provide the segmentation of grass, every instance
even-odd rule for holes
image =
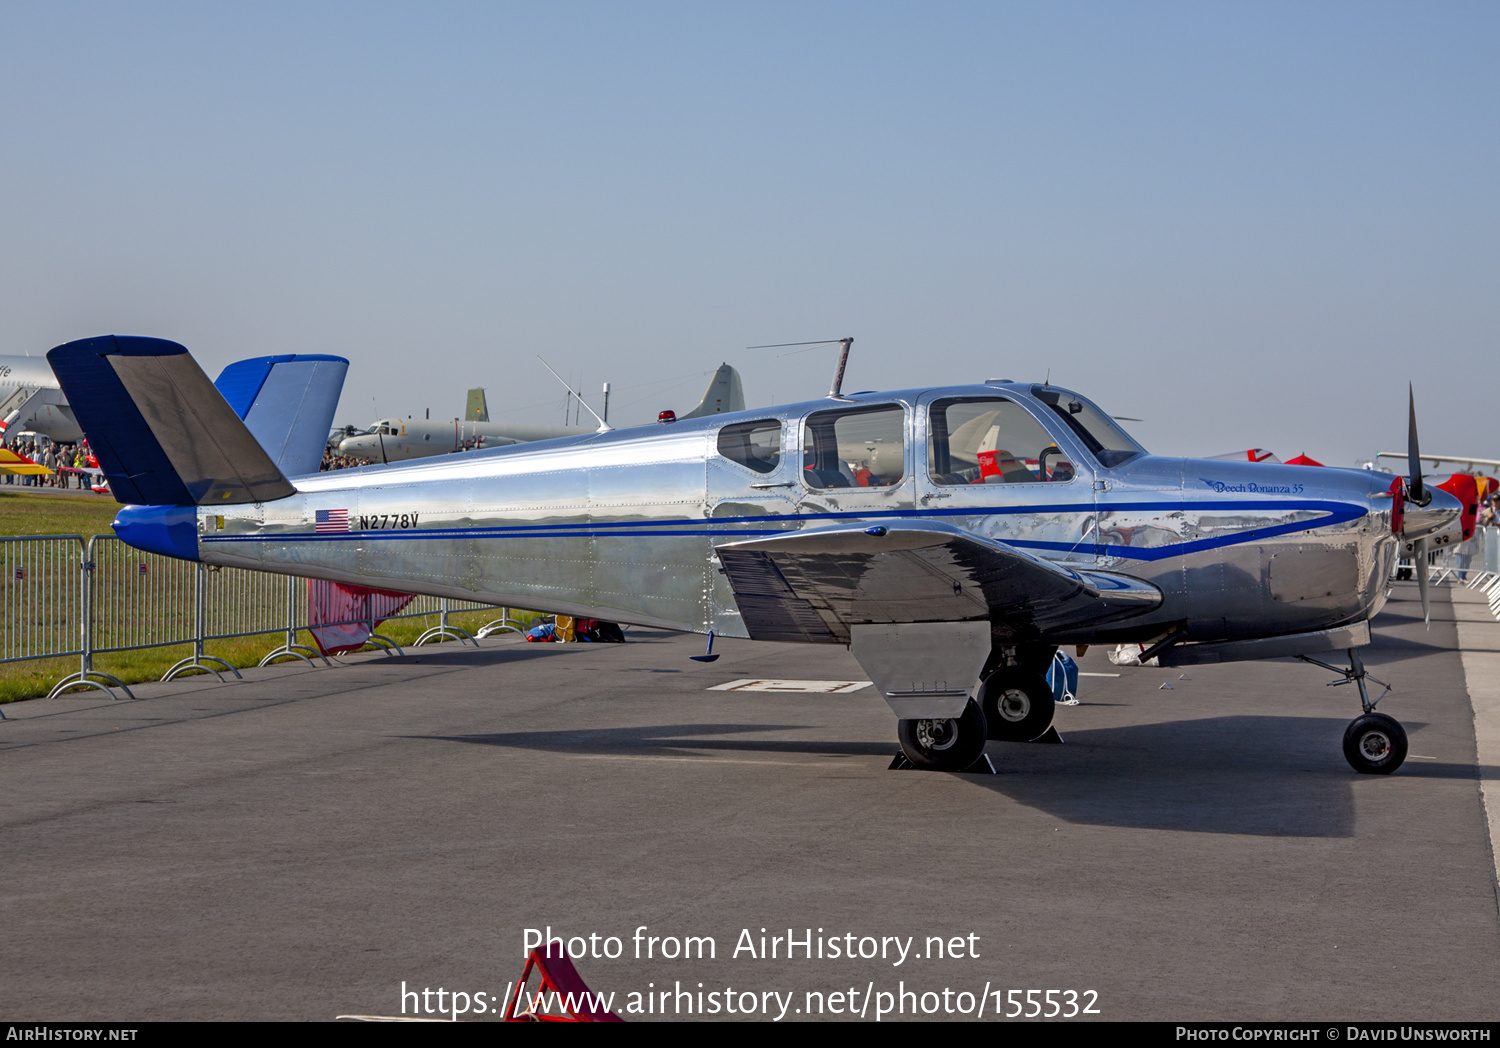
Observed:
[[[59,679],[77,671],[79,662],[76,656],[0,664],[0,704],[45,696]],[[158,680],[172,665],[191,654],[192,646],[188,644],[96,655],[93,666],[130,684]],[[269,633],[248,637],[206,642],[205,653],[220,658],[239,668],[256,666],[265,654],[282,644],[284,633]],[[413,643],[424,630],[438,624],[439,615],[433,614],[414,618],[389,620],[377,628],[378,632],[404,648]],[[473,633],[488,622],[499,617],[499,608],[449,614],[449,623]],[[512,617],[530,627],[539,616],[534,613],[512,609]],[[311,635],[302,630],[297,639],[302,643],[313,646]]]
[[[85,492],[64,494],[53,489],[0,485],[0,535],[22,536],[28,535],[77,534],[86,537],[97,534],[113,534],[110,525],[120,506],[112,497]]]

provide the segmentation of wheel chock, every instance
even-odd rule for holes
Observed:
[[[569,958],[561,941],[554,940],[546,944],[545,952],[534,948],[529,951],[523,972],[516,984],[502,1018],[507,1022],[624,1022],[619,1016],[603,1008],[596,994],[589,990]],[[540,975],[540,989],[534,993],[526,993],[533,969]],[[517,1007],[524,995],[531,1006],[518,1013]],[[545,1012],[550,997],[552,1007],[558,1008],[562,1014],[553,1015]]]
[[[958,773],[965,774],[975,774],[994,775],[999,774],[987,754],[982,753],[977,760]],[[887,770],[922,770],[912,763],[903,752],[898,751]]]
[[[1046,732],[1031,741],[1032,743],[1049,744],[1062,744],[1064,740],[1054,726],[1049,726]]]

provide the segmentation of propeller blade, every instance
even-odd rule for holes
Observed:
[[[1410,484],[1410,500],[1416,504],[1425,506],[1430,499],[1423,482],[1421,468],[1417,427],[1412,386],[1409,381],[1409,416],[1408,461]]]
[[[1430,630],[1430,603],[1428,583],[1428,541],[1425,537],[1417,541],[1413,554],[1413,565],[1417,578],[1426,627]]]

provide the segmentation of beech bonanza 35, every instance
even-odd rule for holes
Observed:
[[[1405,731],[1370,700],[1359,649],[1370,641],[1370,620],[1382,607],[1398,545],[1444,528],[1461,510],[1449,494],[1382,473],[1152,456],[1085,397],[1055,386],[995,380],[983,384],[841,396],[769,409],[586,435],[405,463],[288,477],[261,446],[280,443],[262,427],[254,436],[181,345],[156,339],[109,336],[61,345],[48,355],[120,502],[115,531],[134,547],[185,559],[679,630],[714,636],[848,645],[895,715],[901,748],[916,767],[961,771],[980,758],[987,739],[1031,740],[1048,730],[1054,702],[1042,674],[1059,644],[1141,644],[1140,661],[1166,666],[1298,655],[1357,683],[1363,711],[1344,734],[1344,755],[1358,772],[1390,773],[1406,758]],[[1347,651],[1347,670],[1313,657]]]

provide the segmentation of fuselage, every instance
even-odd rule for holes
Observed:
[[[934,519],[1068,567],[1128,574],[1160,589],[1163,599],[1154,609],[1099,630],[1043,637],[1051,643],[1146,639],[1175,624],[1196,641],[1234,640],[1320,630],[1365,620],[1379,611],[1398,544],[1391,530],[1390,476],[1364,471],[1160,457],[1146,453],[1084,398],[1055,387],[1008,383],[872,394],[609,432],[296,478],[297,495],[262,505],[183,509],[177,519],[176,552],[209,562],[682,630],[747,636],[734,595],[718,565],[715,547],[735,540],[833,524]],[[151,542],[126,510],[117,529],[129,542]]]
[[[445,454],[581,435],[593,432],[593,428],[466,421],[462,420],[438,421],[393,418],[380,420],[365,431],[345,438],[339,444],[340,453],[379,463],[393,463]]]

